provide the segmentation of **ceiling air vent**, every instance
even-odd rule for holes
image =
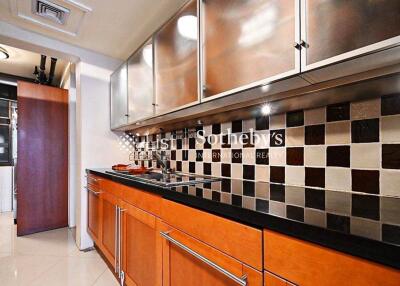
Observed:
[[[66,21],[70,13],[70,10],[57,4],[51,2],[46,0],[32,0],[32,11],[33,13],[57,23],[63,25]]]

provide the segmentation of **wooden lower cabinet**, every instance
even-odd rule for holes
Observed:
[[[125,283],[129,286],[199,286],[208,285],[219,286],[242,285],[253,286],[275,286],[354,285],[399,286],[400,271],[269,230],[264,230],[262,240],[261,231],[226,219],[151,195],[111,182],[91,180],[88,184],[88,231],[105,257],[117,272],[121,266]]]
[[[88,194],[88,231],[92,238],[96,244],[100,244],[100,239],[101,227],[102,225],[100,220],[102,216],[101,214],[102,208],[101,203],[102,201],[100,197],[101,192],[99,191],[97,187],[88,184],[87,188]]]
[[[122,219],[122,268],[125,274],[125,284],[129,286],[131,285],[138,286],[155,286],[162,285],[162,240],[158,230],[159,220],[153,215],[131,205],[126,203],[122,203],[123,212]]]
[[[116,209],[120,202],[120,199],[104,191],[101,195],[102,203],[101,230],[101,243],[100,247],[104,255],[107,259],[109,263],[115,267],[116,261],[116,242],[117,234],[116,236],[117,228],[117,220]]]
[[[264,230],[264,265],[265,269],[296,284],[302,286],[312,286],[316,285],[333,286],[341,285],[396,286],[400,286],[400,271],[395,269],[336,251],[308,242],[269,230]]]
[[[211,285],[216,286],[241,285],[233,280],[189,252],[193,251],[240,279],[247,279],[247,286],[261,286],[263,280],[262,273],[250,267],[210,246],[183,233],[166,224],[161,223],[161,231],[169,237],[185,247],[184,249],[167,239],[163,237],[162,251],[163,255],[162,265],[163,271],[163,286],[196,286]]]

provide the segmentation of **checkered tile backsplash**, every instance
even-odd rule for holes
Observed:
[[[195,130],[183,130],[137,138],[141,142],[151,142],[163,138],[169,143],[165,152],[170,158],[170,167],[179,171],[216,176],[224,178],[222,184],[229,185],[229,190],[221,193],[230,194],[230,203],[261,211],[268,203],[268,213],[272,208],[279,209],[279,204],[285,204],[281,211],[295,219],[316,224],[331,225],[333,229],[348,231],[356,228],[357,232],[374,233],[373,237],[400,245],[400,94],[362,101],[342,103],[314,109],[303,110],[256,118],[196,127],[197,131],[202,130],[205,137],[212,137],[211,143],[189,135]],[[256,185],[263,183],[268,184],[268,195],[256,190]],[[240,193],[232,194],[233,184],[241,184]],[[143,154],[138,143],[139,151],[134,151],[134,159]],[[155,166],[156,162],[146,161],[145,166]],[[233,140],[242,135],[242,141]]]

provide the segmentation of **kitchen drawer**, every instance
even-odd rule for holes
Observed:
[[[105,192],[110,194],[118,198],[121,198],[122,196],[122,189],[127,187],[124,186],[124,185],[114,182],[110,180],[105,179],[101,179],[100,182],[100,188],[102,192]]]
[[[304,286],[309,285],[378,285],[392,286],[399,285],[400,277],[400,271],[381,265],[336,251],[311,243],[268,230],[264,230],[264,265],[265,269],[273,273],[298,285]]]
[[[122,186],[122,197],[124,201],[134,206],[154,215],[159,217],[161,213],[161,197],[141,190],[133,187]]]
[[[100,182],[104,180],[104,179],[98,176],[92,174],[88,174],[87,177],[87,184],[90,185],[88,184],[99,187],[100,186]]]
[[[262,231],[212,214],[189,207],[168,200],[162,199],[161,217],[165,222],[195,238],[251,266],[260,271],[262,270]]]
[[[256,270],[251,267],[197,239],[164,223],[160,223],[160,236],[163,238],[162,247],[163,286],[176,285],[189,285],[193,286],[202,285],[213,285],[217,286],[238,285],[262,286],[263,282],[263,277],[262,272]],[[224,240],[223,236],[218,239]]]

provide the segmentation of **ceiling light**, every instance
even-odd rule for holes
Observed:
[[[192,15],[187,15],[180,17],[178,20],[178,30],[179,34],[185,38],[192,40],[197,40],[197,17]]]
[[[9,58],[9,53],[4,48],[0,47],[0,60],[4,60]]]
[[[271,112],[271,106],[268,104],[264,104],[261,108],[261,113],[266,116],[267,114],[268,116]]]
[[[266,93],[271,90],[271,85],[270,84],[266,84],[262,86],[261,87],[261,91],[264,93]]]

